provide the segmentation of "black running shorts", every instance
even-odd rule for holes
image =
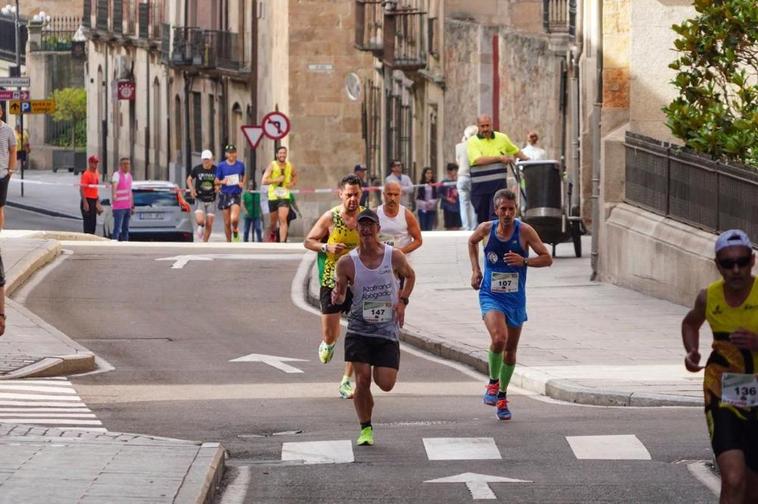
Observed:
[[[227,194],[222,192],[219,194],[218,205],[218,209],[221,210],[229,209],[231,206],[235,205],[240,206],[240,194]]]
[[[399,368],[400,357],[399,342],[377,337],[369,337],[347,332],[345,339],[345,361],[366,363],[376,367],[383,367],[392,368],[398,370]]]
[[[715,405],[706,411],[706,417],[713,451],[717,458],[721,453],[730,450],[741,450],[744,454],[747,467],[754,471],[758,471],[758,407],[751,410],[735,409]]]

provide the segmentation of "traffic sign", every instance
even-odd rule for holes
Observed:
[[[263,118],[262,123],[263,133],[272,140],[278,140],[285,137],[290,130],[290,122],[287,116],[280,112],[270,112]]]
[[[0,100],[29,100],[30,96],[29,91],[2,90],[0,90]]]
[[[56,108],[55,100],[49,99],[51,100],[33,100],[23,101],[15,100],[10,102],[9,107],[9,113],[13,115],[24,114],[45,114],[54,112]]]
[[[30,77],[26,76],[27,77],[0,77],[0,87],[30,87]]]
[[[263,136],[263,130],[260,126],[254,125],[242,125],[241,129],[247,140],[252,149],[256,149],[259,143]]]

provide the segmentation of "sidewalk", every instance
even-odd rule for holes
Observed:
[[[518,363],[512,381],[514,385],[561,400],[599,405],[661,406],[666,405],[702,406],[702,373],[692,374],[684,370],[680,325],[688,308],[612,285],[590,282],[590,257],[575,258],[572,245],[567,243],[557,246],[557,256],[551,268],[529,268],[527,284],[527,308],[529,319],[522,332],[518,353]],[[403,337],[405,341],[432,353],[470,365],[483,373],[487,373],[487,351],[490,340],[480,316],[477,293],[470,287],[471,272],[467,246],[468,232],[424,232],[424,245],[412,254],[412,265],[416,272],[416,285],[407,314]],[[313,274],[309,286],[310,301],[317,300],[317,280]],[[708,356],[709,337],[703,332],[700,354]],[[589,250],[589,237],[585,237],[584,250]]]
[[[6,423],[0,421],[0,503],[94,502],[122,502],[199,503],[212,502],[223,472],[225,451],[222,445],[121,433],[52,428]],[[11,299],[6,298],[7,325],[5,334],[0,337],[0,385],[8,398],[20,398],[33,382],[18,379],[36,376],[55,376],[92,371],[96,366],[95,355]],[[0,246],[6,273],[6,296],[10,295],[36,271],[55,259],[62,250],[57,239],[81,239],[83,235],[69,233],[6,231],[0,236]],[[26,410],[34,406],[32,396],[25,401],[8,401],[9,405],[24,403]]]
[[[21,197],[21,184],[20,175],[13,175],[8,189],[7,204],[12,207],[22,208],[57,217],[64,217],[81,220],[79,205],[80,198],[78,183],[80,177],[66,171],[56,173],[46,170],[25,170],[24,181],[24,197]]]

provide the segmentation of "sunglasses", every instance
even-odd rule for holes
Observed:
[[[732,270],[735,265],[741,268],[747,267],[750,264],[752,256],[745,256],[735,259],[725,259],[717,260],[717,262],[721,268],[728,270]]]

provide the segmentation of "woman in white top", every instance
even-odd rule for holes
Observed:
[[[458,172],[457,187],[459,195],[459,202],[462,227],[465,230],[474,230],[477,224],[474,209],[471,203],[471,187],[470,168],[468,158],[466,141],[477,133],[478,129],[476,125],[471,125],[465,128],[461,142],[456,145],[455,150],[456,163],[458,164]]]

